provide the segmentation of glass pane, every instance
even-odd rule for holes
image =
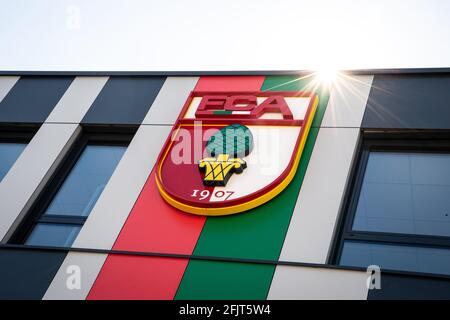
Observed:
[[[353,230],[444,236],[450,236],[450,154],[414,153],[403,153],[371,152],[369,158],[363,182],[353,225]]]
[[[0,143],[0,182],[15,162],[25,148],[27,144],[17,143]]]
[[[54,246],[67,247],[71,245],[80,231],[81,227],[80,225],[58,224],[42,223],[38,223],[35,227],[30,235],[27,240],[25,244],[29,245],[44,246]]]
[[[378,265],[382,270],[386,269],[407,271],[440,274],[450,275],[450,250],[427,247],[420,247],[370,243],[345,241],[342,254],[340,260],[340,265],[347,266],[351,266],[366,267],[370,265]]]
[[[59,215],[88,216],[116,167],[127,147],[117,146],[105,146],[87,145],[77,162],[69,174],[46,210],[44,215]]]

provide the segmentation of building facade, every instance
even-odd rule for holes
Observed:
[[[450,76],[449,70],[375,70],[340,74],[331,82],[314,75],[289,73],[230,73],[225,75],[193,73],[1,73],[0,85],[0,299],[340,299],[449,299],[450,295]],[[228,190],[244,193],[254,187],[263,200],[247,199],[228,205],[220,199],[214,203],[210,194],[194,203],[168,194],[191,192],[197,178],[206,174],[197,170],[199,158],[194,159],[189,172],[160,166],[166,146],[172,141],[178,125],[197,120],[200,114],[211,116],[218,130],[226,124],[243,123],[251,128],[264,125],[299,126],[296,152],[292,153],[289,135],[279,137],[269,149],[269,165],[287,161],[284,178],[261,191],[256,186],[262,178],[257,173],[244,183],[256,166],[249,161],[227,176],[224,183],[198,185],[198,195],[208,188],[219,198]],[[279,132],[271,134],[254,136],[255,142],[263,145]],[[252,116],[265,101],[267,115]],[[186,116],[195,100],[197,111],[191,118]],[[251,150],[248,145],[240,157],[245,160]],[[211,96],[213,102],[201,102]]]

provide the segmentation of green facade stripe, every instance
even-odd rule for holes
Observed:
[[[300,189],[328,101],[328,93],[325,89],[319,91],[319,104],[301,159],[299,167],[293,180],[285,190],[266,204],[240,214],[218,217],[208,217],[194,251],[195,255],[238,258],[246,258],[278,260]],[[190,260],[177,292],[176,299],[227,299],[239,295],[243,299],[257,299],[266,298],[270,285],[275,267],[270,265],[264,265]],[[310,85],[310,78],[298,80],[298,78],[290,76],[273,76],[266,77],[261,90],[276,91],[294,91],[303,90]]]
[[[305,91],[314,86],[314,83],[311,81],[313,77],[307,76],[303,77],[287,76],[270,76],[265,79],[260,91]]]
[[[185,300],[190,299],[202,300],[207,299],[229,300],[234,299],[254,299],[261,300],[265,299],[270,286],[270,280],[273,275],[274,267],[269,265],[228,262],[218,262],[199,260],[191,260],[186,270],[175,299],[181,299]]]

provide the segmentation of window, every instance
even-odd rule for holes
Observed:
[[[2,125],[0,128],[0,182],[2,181],[30,141],[35,133],[39,128],[36,126],[8,126]]]
[[[335,249],[334,261],[340,265],[364,267],[377,264],[382,269],[450,275],[450,142],[446,140],[374,140],[366,138],[345,208],[345,220],[342,225],[341,238]]]
[[[0,142],[0,183],[8,172],[27,145],[26,143]]]
[[[80,139],[48,187],[48,191],[44,193],[32,212],[31,217],[18,231],[12,241],[16,243],[23,243],[27,245],[69,247],[75,239],[122,157],[129,141],[129,136],[117,135],[95,135],[89,134]]]

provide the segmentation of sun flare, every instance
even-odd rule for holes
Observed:
[[[325,85],[330,86],[334,83],[336,82],[339,73],[338,70],[331,68],[325,68],[318,70],[315,72],[317,79],[318,82]]]

